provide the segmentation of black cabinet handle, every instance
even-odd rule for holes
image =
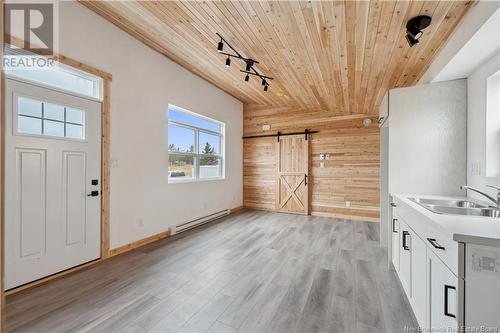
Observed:
[[[396,207],[396,204],[395,203],[391,203],[389,204],[393,207]]]
[[[407,231],[403,231],[403,243],[402,245],[403,249],[409,251],[410,249],[408,245],[407,244],[407,240],[406,236],[410,235],[411,234]]]
[[[448,285],[444,285],[444,315],[447,316],[454,318],[456,318],[457,317],[453,314],[448,312],[448,291],[449,289],[456,290],[456,287]]]
[[[91,197],[97,196],[99,195],[99,191],[95,190],[91,191],[88,195],[87,193],[87,196],[93,196]]]
[[[398,233],[398,231],[396,229],[395,222],[399,219],[393,219],[392,224],[392,232],[394,233]]]
[[[445,247],[442,246],[437,243],[436,239],[432,238],[427,238],[428,242],[431,243],[432,246],[437,249],[444,250],[445,250]]]

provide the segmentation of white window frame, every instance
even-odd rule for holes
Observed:
[[[194,165],[194,173],[192,178],[174,178],[168,177],[168,183],[181,183],[198,182],[222,180],[225,180],[225,123],[173,105],[169,105],[167,112],[167,147],[168,158],[171,154],[175,155],[192,156]],[[216,155],[207,155],[209,156],[214,156],[220,159],[221,169],[219,177],[200,178],[200,158],[206,155],[199,152],[199,137],[200,133],[205,133],[211,135],[218,136],[220,143],[220,153]],[[168,151],[170,143],[168,140],[168,125],[173,125],[192,130],[195,132],[194,153],[184,152],[172,152]],[[172,110],[183,113],[218,124],[220,127],[220,132],[217,132],[195,126],[172,120],[170,120],[170,111]]]

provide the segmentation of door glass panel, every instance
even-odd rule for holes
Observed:
[[[67,123],[66,126],[66,137],[71,138],[80,139],[84,139],[83,125],[76,125]]]
[[[42,120],[38,118],[27,117],[23,116],[19,116],[18,119],[18,132],[29,134],[42,134]]]
[[[47,120],[44,120],[44,124],[43,133],[45,135],[61,137],[64,137],[64,124],[63,122],[59,122]]]
[[[18,114],[36,117],[42,118],[42,102],[22,97],[19,97],[18,102]]]
[[[64,107],[62,106],[48,103],[44,103],[44,118],[53,120],[64,121]]]
[[[84,123],[84,113],[82,110],[70,108],[66,108],[66,121],[72,123],[83,125]]]

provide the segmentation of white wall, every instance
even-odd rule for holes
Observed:
[[[468,185],[476,187],[489,193],[495,196],[496,192],[485,187],[486,184],[492,185],[500,187],[500,178],[486,177],[486,135],[487,131],[486,126],[487,103],[486,94],[486,79],[500,69],[500,53],[495,55],[478,68],[472,75],[468,77],[467,89],[468,97],[468,123],[467,146],[467,161],[468,168],[467,179]],[[481,198],[481,196],[473,193],[468,194],[474,197]]]
[[[389,194],[456,195],[462,194],[460,186],[465,184],[466,180],[466,80],[456,80],[399,89],[389,90]]]
[[[218,210],[242,205],[242,103],[214,86],[149,48],[82,6],[73,2],[60,2],[60,53],[111,73],[113,77],[111,88],[111,227],[110,244],[113,248],[165,231],[168,227]],[[226,180],[176,184],[167,184],[167,128],[166,111],[169,103],[218,120],[226,123]]]

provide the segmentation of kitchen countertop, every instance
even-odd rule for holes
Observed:
[[[452,239],[458,242],[469,243],[491,246],[500,247],[500,218],[496,218],[476,216],[468,216],[445,214],[438,214],[431,211],[408,199],[411,198],[447,199],[469,200],[480,203],[487,203],[479,200],[463,197],[455,197],[423,195],[392,194],[392,196],[412,208],[432,222],[443,232],[447,234]]]

